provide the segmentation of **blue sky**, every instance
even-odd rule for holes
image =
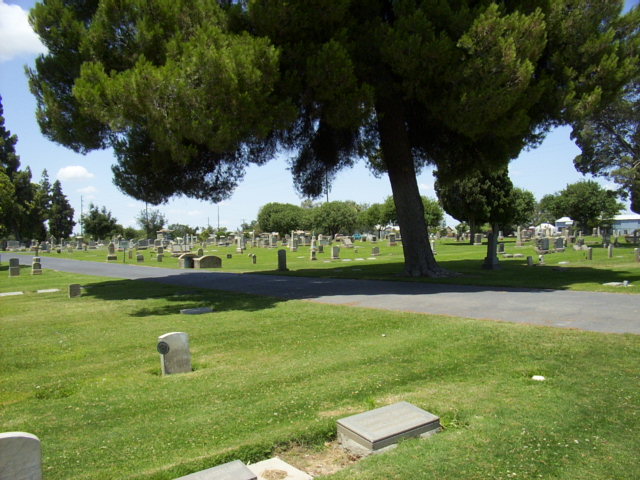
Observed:
[[[123,195],[112,183],[111,165],[115,162],[111,151],[99,151],[83,156],[49,141],[40,132],[35,117],[35,100],[29,91],[24,71],[25,65],[31,66],[42,47],[26,22],[26,12],[36,3],[32,0],[17,1],[0,0],[0,92],[4,109],[5,127],[18,137],[17,150],[23,168],[30,166],[35,181],[39,181],[42,170],[47,169],[51,181],[59,179],[78,219],[83,202],[85,212],[90,202],[107,208],[124,226],[135,226],[135,218],[144,207],[144,203]],[[285,158],[278,158],[261,167],[251,167],[231,198],[218,205],[180,197],[157,207],[167,218],[169,223],[180,223],[195,226],[217,225],[219,208],[220,225],[234,230],[244,221],[248,222],[256,218],[259,207],[271,201],[298,204],[303,200],[295,191]],[[515,186],[532,191],[538,200],[545,194],[558,192],[568,184],[587,178],[575,171],[572,160],[580,151],[570,139],[568,128],[559,128],[549,134],[543,144],[534,150],[524,152],[510,164],[510,175]],[[329,196],[330,200],[353,200],[359,203],[380,203],[391,193],[387,176],[377,180],[361,162],[349,170],[342,172],[332,186]],[[417,178],[422,194],[434,198],[432,170],[426,170]],[[627,6],[637,5],[639,0],[627,0]],[[454,226],[457,222],[449,217],[447,222]],[[606,187],[608,182],[597,180]]]

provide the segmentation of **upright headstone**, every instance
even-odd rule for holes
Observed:
[[[139,253],[136,256],[136,260],[138,263],[142,263],[144,262],[144,258],[143,254]]]
[[[371,255],[374,256],[379,256],[380,254],[380,248],[376,246],[377,247],[372,247],[372,251]]]
[[[397,245],[396,237],[396,234],[394,233],[389,233],[388,238],[388,244],[391,248],[392,247]]]
[[[163,261],[164,254],[160,253],[158,253],[156,259],[157,257],[157,262],[162,263]]]
[[[11,277],[18,276],[20,275],[20,271],[19,260],[18,258],[10,258],[9,261],[9,276]]]
[[[635,258],[636,262],[640,262],[640,248],[635,248],[634,250]]]
[[[614,246],[613,244],[609,244],[608,249],[608,258],[613,258],[614,250]]]
[[[257,264],[257,256],[256,254],[252,254],[251,259],[252,257],[252,263],[253,265]]]
[[[81,295],[81,288],[80,284],[70,284],[68,287],[68,294],[69,298],[80,297]]]
[[[33,257],[32,264],[32,269],[31,274],[34,275],[41,275],[42,273],[41,258],[36,256],[37,257]]]
[[[158,337],[157,349],[160,355],[162,374],[165,375],[192,372],[191,357],[189,346],[189,338],[187,333],[181,332],[171,332]]]
[[[128,251],[128,257],[129,259],[133,259],[133,251],[134,250],[130,249]]]
[[[197,256],[200,257],[204,256],[204,250],[201,248],[199,248],[196,253]]]
[[[316,250],[312,249],[310,251],[310,260],[313,261],[317,261],[317,254]]]
[[[531,267],[534,265],[533,258],[532,256],[527,256],[527,264],[530,268]]]
[[[278,271],[288,271],[287,265],[286,254],[286,250],[282,249],[278,251]]]
[[[35,435],[24,432],[6,432],[0,434],[0,479],[7,480],[42,480],[42,475],[41,448],[40,441]]]
[[[498,242],[497,245],[497,254],[504,254],[505,252],[505,243],[503,242]]]
[[[474,235],[474,246],[482,245],[482,237],[483,237],[481,233],[478,233]]]
[[[112,242],[110,242],[108,246],[108,255],[114,255],[115,253],[115,244]]]
[[[336,246],[333,246],[332,249],[332,259],[339,259],[340,257],[340,247]]]
[[[588,260],[592,260],[593,258],[593,251],[592,247],[588,247],[587,250],[587,258]]]

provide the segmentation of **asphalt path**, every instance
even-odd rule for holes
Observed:
[[[42,256],[42,268],[67,272],[115,278],[156,281],[167,284],[262,295],[288,300],[292,299],[379,309],[444,315],[588,330],[600,332],[640,334],[640,295],[591,292],[416,283],[407,282],[314,278],[251,274],[241,274],[195,270],[179,270],[138,265],[81,261]],[[33,256],[3,253],[3,261],[11,257],[19,258],[22,265],[30,265]]]

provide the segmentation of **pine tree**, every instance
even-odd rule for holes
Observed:
[[[48,217],[49,221],[49,233],[59,240],[70,236],[76,223],[73,219],[74,215],[74,210],[68,201],[67,197],[63,194],[60,181],[56,180],[52,186],[51,195],[51,204]]]

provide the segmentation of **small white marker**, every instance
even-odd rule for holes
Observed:
[[[539,381],[545,381],[545,377],[540,375],[535,375],[531,377],[532,380]]]

